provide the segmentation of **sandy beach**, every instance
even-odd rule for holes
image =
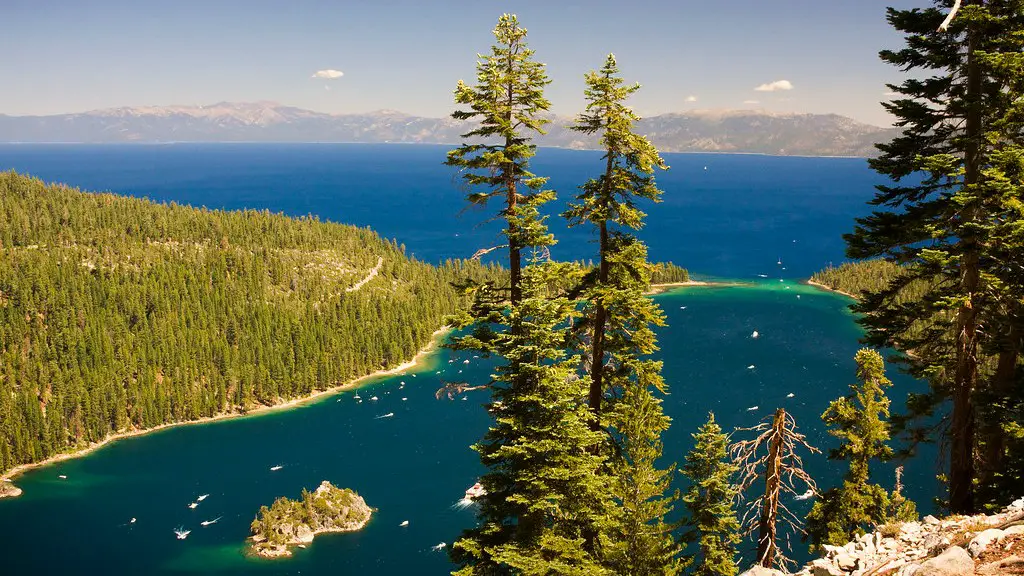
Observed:
[[[805,284],[830,292],[836,293],[850,298],[855,300],[860,299],[856,296],[840,290],[834,289],[826,285],[808,279]]]
[[[10,482],[16,477],[30,470],[58,462],[76,458],[86,455],[114,441],[138,436],[173,427],[202,424],[228,419],[260,415],[309,403],[345,390],[355,388],[377,378],[396,374],[415,368],[435,349],[446,334],[450,332],[450,328],[444,326],[433,333],[427,345],[423,348],[410,360],[394,367],[377,371],[324,390],[318,391],[310,395],[285,401],[271,405],[260,406],[245,412],[228,412],[195,420],[166,423],[150,428],[134,430],[128,430],[110,435],[101,441],[93,443],[79,450],[55,455],[41,461],[17,466],[4,473],[0,478],[0,483],[6,484],[7,490],[0,490],[0,498],[19,496],[23,492]]]

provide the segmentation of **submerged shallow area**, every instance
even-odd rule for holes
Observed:
[[[437,400],[434,393],[444,380],[484,380],[490,365],[467,354],[438,349],[414,372],[383,378],[293,409],[193,426],[174,428],[116,442],[82,458],[61,462],[29,472],[17,480],[26,494],[0,503],[0,541],[12,573],[189,574],[445,574],[451,567],[443,550],[432,549],[441,542],[451,543],[474,520],[473,509],[458,503],[482,470],[470,445],[486,430],[487,416],[480,406],[487,392],[469,392],[464,400]],[[724,427],[749,426],[781,405],[792,412],[814,445],[829,447],[818,416],[851,380],[859,330],[847,308],[849,299],[794,282],[773,280],[743,286],[683,288],[656,296],[670,324],[659,331],[666,379],[671,388],[664,405],[674,424],[665,437],[666,461],[680,461],[691,445],[690,435],[712,410]],[[278,496],[292,494],[323,479],[355,489],[380,511],[359,533],[324,535],[288,560],[268,561],[246,557],[244,544],[255,509]],[[925,503],[935,492],[930,459],[919,457],[907,466],[906,482],[910,495]],[[820,456],[808,458],[808,466],[820,482],[828,482],[841,472]],[[918,383],[895,374],[894,398]],[[186,540],[177,540],[174,528],[192,529]],[[187,506],[203,493],[211,495],[192,510]],[[219,517],[218,522],[204,526],[200,522]],[[49,553],[60,542],[61,555]]]

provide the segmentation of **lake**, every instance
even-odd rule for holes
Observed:
[[[87,456],[35,470],[17,479],[25,495],[0,501],[0,551],[9,574],[444,574],[451,569],[445,553],[431,547],[452,542],[474,521],[473,511],[456,504],[482,470],[470,446],[487,428],[483,390],[453,401],[434,398],[442,377],[483,381],[490,372],[488,364],[467,354],[438,349],[417,369],[291,409],[206,424],[177,427],[111,444]],[[858,159],[669,154],[671,170],[659,177],[665,202],[646,206],[650,223],[641,233],[654,259],[675,261],[700,277],[748,280],[740,287],[688,288],[656,296],[670,324],[659,331],[665,378],[671,388],[664,405],[674,424],[665,437],[666,461],[680,461],[692,443],[690,436],[712,410],[723,427],[750,426],[781,405],[791,411],[812,443],[826,450],[832,445],[819,420],[820,412],[852,382],[859,330],[844,298],[799,283],[818,268],[843,259],[842,233],[852,229],[852,217],[865,213],[877,177]],[[258,208],[367,226],[402,243],[419,259],[433,262],[471,255],[477,248],[497,244],[495,225],[480,224],[485,214],[466,210],[453,172],[441,164],[446,147],[385,145],[246,145],[0,145],[0,169],[12,169],[86,188],[218,208]],[[250,560],[243,553],[248,526],[259,508],[280,496],[295,497],[325,480],[358,491],[378,512],[363,532],[322,536],[288,560]],[[541,149],[534,169],[565,197],[600,167],[600,153]],[[934,449],[906,463],[906,489],[926,514],[937,491]],[[590,258],[596,249],[589,231],[568,230],[553,216],[551,229],[560,237],[553,256],[568,259]],[[843,473],[821,455],[806,458],[810,472],[826,487]],[[892,371],[894,407],[921,384]],[[879,483],[892,485],[891,466],[879,469]],[[193,530],[186,541],[174,538],[176,527]],[[201,494],[210,494],[193,510],[186,506]]]

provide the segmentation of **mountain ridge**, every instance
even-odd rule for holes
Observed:
[[[229,142],[325,142],[455,144],[469,128],[469,123],[446,118],[431,118],[383,109],[367,113],[329,114],[267,101],[253,102],[219,102],[208,105],[184,105],[117,107],[75,113],[41,116],[14,116],[0,114],[0,143]],[[813,156],[874,156],[874,144],[891,138],[895,130],[867,124],[836,114],[781,113],[758,110],[707,109],[650,116],[640,121],[637,128],[664,152],[707,152]],[[575,149],[598,149],[597,138],[570,131],[571,117],[550,115],[549,133],[536,139],[537,145]]]

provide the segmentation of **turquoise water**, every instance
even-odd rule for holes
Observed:
[[[109,444],[87,456],[34,470],[17,479],[25,495],[0,501],[0,548],[5,574],[384,574],[445,574],[451,567],[444,552],[431,547],[452,542],[474,519],[472,509],[460,509],[456,503],[482,470],[469,446],[487,427],[483,391],[467,393],[466,400],[437,400],[434,395],[442,378],[486,379],[490,366],[471,356],[438,349],[419,369],[290,409],[208,424],[183,426]],[[689,288],[657,296],[670,324],[659,331],[666,378],[672,388],[664,407],[675,423],[665,438],[666,460],[680,460],[691,445],[690,435],[712,409],[725,428],[750,425],[782,405],[793,413],[814,445],[831,446],[817,419],[830,400],[843,393],[852,379],[859,332],[843,298],[802,285],[796,280],[822,261],[842,259],[838,233],[847,228],[850,215],[839,213],[870,195],[870,173],[846,160],[671,156],[674,167],[727,166],[732,175],[719,187],[677,180],[646,233],[653,250],[708,275],[753,279],[751,285],[723,288]],[[266,170],[252,167],[276,157],[272,148],[197,147],[190,155],[169,147],[80,147],[0,147],[0,169],[15,167],[75,184],[214,206],[280,207],[291,200],[289,211],[303,214],[310,193],[324,196],[323,217],[360,223],[393,222],[385,233],[408,243],[410,250],[432,260],[460,254],[448,218],[457,219],[458,201],[448,172],[436,169],[437,155],[415,147],[375,148],[374,154],[393,154],[441,200],[425,201],[405,176],[375,169],[367,148],[328,148],[346,161],[306,176],[293,174],[296,193],[287,195],[260,179]],[[271,561],[248,559],[243,552],[249,524],[259,507],[282,495],[293,497],[324,480],[357,490],[379,512],[360,533],[324,535],[290,559]],[[907,463],[907,492],[924,504],[936,493],[933,453]],[[826,486],[843,472],[819,455],[807,459],[809,470]],[[588,235],[567,236],[565,252],[590,250]],[[283,148],[282,165],[300,169],[307,161],[292,148]],[[566,154],[568,168],[557,177],[568,181],[588,157]],[[894,399],[920,384],[894,373]],[[371,182],[372,199],[359,195],[359,183]],[[189,157],[197,168],[193,183],[185,175]],[[176,540],[173,528],[193,530],[186,540]],[[194,511],[186,506],[201,494],[210,494]],[[879,480],[891,484],[887,469]],[[808,224],[821,240],[808,236]],[[771,174],[775,183],[760,185]]]

